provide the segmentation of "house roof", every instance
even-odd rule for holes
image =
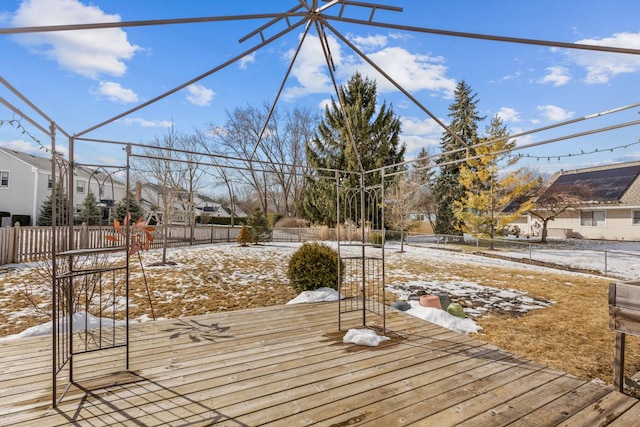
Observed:
[[[541,199],[552,194],[567,193],[578,187],[584,187],[589,193],[589,200],[597,202],[618,202],[640,174],[640,164],[622,164],[604,168],[597,168],[581,169],[570,172],[564,172],[559,175],[547,189],[540,198]]]
[[[14,150],[8,148],[0,147],[0,151],[1,150],[31,166],[35,167],[42,170],[51,170],[51,157],[47,158],[33,155],[28,153],[21,152]]]
[[[28,153],[22,152],[7,148],[0,147],[1,150],[13,157],[43,172],[51,171],[51,157],[44,157],[38,156]],[[85,167],[80,166],[80,167],[75,168],[75,175],[85,178],[89,178],[91,175],[95,179],[102,181],[108,180],[112,181],[114,185],[124,185],[122,182],[104,173]]]

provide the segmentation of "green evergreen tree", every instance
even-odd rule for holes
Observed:
[[[364,78],[357,72],[345,85],[339,87],[339,98],[343,100],[344,114],[339,102],[332,98],[331,104],[325,108],[325,114],[312,140],[307,143],[306,152],[308,164],[313,170],[313,174],[308,180],[307,191],[303,200],[298,206],[303,217],[313,223],[334,224],[336,220],[336,197],[335,174],[331,169],[354,173],[343,175],[342,186],[348,188],[360,187],[360,173],[400,163],[404,160],[405,146],[398,141],[401,128],[400,119],[395,115],[393,108],[384,103],[377,105],[377,90],[375,82]],[[378,172],[365,175],[365,187],[380,184],[381,174]],[[397,167],[386,171],[392,173]],[[345,115],[349,123],[348,127],[345,121]]]
[[[69,208],[67,195],[62,186],[58,185],[55,191],[51,191],[56,195],[56,208],[57,214],[56,225],[68,225],[68,216]],[[52,226],[52,195],[49,195],[44,201],[41,207],[36,224],[39,226]]]
[[[101,212],[98,206],[97,201],[93,192],[89,191],[87,195],[83,201],[81,209],[79,215],[79,220],[89,225],[93,225],[100,224],[101,220]]]
[[[127,208],[127,197],[129,200],[129,211],[131,215],[132,222],[136,222],[139,218],[144,217],[144,211],[130,191],[127,191],[126,195],[122,199],[115,203],[115,204],[110,217],[109,222],[113,223],[114,219],[122,223],[126,216]]]
[[[251,233],[253,237],[254,244],[258,244],[259,242],[267,240],[271,231],[270,227],[269,229],[267,218],[260,207],[255,207],[252,212],[247,218],[247,224],[250,229]]]
[[[441,165],[432,185],[433,194],[437,203],[436,222],[434,231],[438,234],[455,235],[461,235],[463,226],[461,220],[454,215],[454,202],[461,200],[464,196],[464,189],[459,181],[461,162],[467,157],[474,156],[475,152],[473,146],[478,143],[478,123],[486,118],[479,115],[477,108],[478,101],[470,86],[463,80],[456,87],[454,93],[454,101],[449,107],[451,121],[449,128],[456,137],[445,131],[441,139],[440,147],[443,154],[436,160],[436,164]]]

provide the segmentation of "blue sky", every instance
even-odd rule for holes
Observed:
[[[640,102],[640,56],[584,51],[429,34],[328,21],[444,123],[448,123],[447,114],[455,84],[464,78],[478,96],[480,113],[489,119],[498,113],[514,134]],[[0,75],[69,133],[80,133],[219,66],[261,42],[258,35],[242,43],[238,40],[266,22],[262,19],[19,35],[0,34]],[[398,25],[534,39],[640,49],[640,3],[636,0],[563,0],[455,2],[383,0],[370,2],[404,8],[402,12],[377,10],[373,20]],[[303,31],[302,26],[247,57],[162,100],[85,135],[92,138],[146,143],[172,125],[186,133],[223,123],[226,112],[236,107],[273,102]],[[0,5],[0,27],[10,27],[272,13],[283,12],[301,4],[295,0],[254,1],[166,0],[1,0]],[[545,172],[619,162],[640,160],[640,129],[638,125],[521,150],[521,165],[531,165]],[[366,64],[350,48],[329,32],[329,41],[339,83],[343,83],[357,70],[378,82],[378,100],[388,102],[402,119],[402,140],[407,146],[409,159],[423,146],[435,152],[443,130],[425,113]],[[310,31],[283,91],[280,105],[302,105],[320,109],[334,93],[316,32]],[[637,120],[640,108],[636,108],[517,138],[519,146]],[[77,159],[84,163],[120,163],[123,157],[117,147],[85,143],[77,144]],[[37,145],[27,136],[7,125],[0,127],[0,145],[24,151],[37,150]],[[367,20],[371,10],[352,6],[345,9],[344,17]],[[0,86],[0,95],[23,111],[31,111],[8,90]],[[16,118],[11,111],[0,105],[0,121]],[[48,145],[45,137],[26,123],[28,131]],[[267,31],[267,38],[285,27],[280,24]],[[339,4],[325,11],[330,15],[339,13]]]

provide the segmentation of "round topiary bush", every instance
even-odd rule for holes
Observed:
[[[338,288],[338,266],[339,260],[337,251],[324,244],[315,243],[304,243],[292,256],[289,262],[287,274],[291,285],[297,292],[301,292],[326,287],[336,289]],[[344,270],[343,264],[339,270],[342,277]]]

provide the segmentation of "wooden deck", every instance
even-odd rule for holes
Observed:
[[[387,315],[387,333],[392,339],[372,348],[342,343],[343,332],[338,331],[336,303],[290,305],[139,324],[131,328],[131,372],[113,373],[123,369],[109,352],[91,353],[75,361],[78,384],[70,387],[57,409],[51,409],[51,337],[42,337],[0,342],[0,425],[153,426],[157,425],[296,426],[315,424],[330,426],[364,425],[381,426],[411,425],[444,426],[450,425],[489,426],[519,425],[630,426],[640,420],[640,406],[636,399],[518,357],[466,335],[459,334],[389,308]]]

